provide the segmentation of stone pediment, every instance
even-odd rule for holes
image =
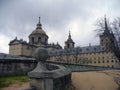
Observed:
[[[18,44],[22,44],[22,41],[20,40],[13,40],[11,41],[10,41],[9,45]]]
[[[21,43],[18,41],[16,40],[13,42],[11,43],[16,44]]]

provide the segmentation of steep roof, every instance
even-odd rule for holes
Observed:
[[[71,37],[70,31],[69,30],[69,35],[67,41],[64,43],[74,43],[74,42]]]

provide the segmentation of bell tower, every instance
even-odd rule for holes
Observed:
[[[112,31],[109,30],[107,23],[106,16],[104,19],[104,31],[100,36],[100,46],[103,51],[115,51],[115,38]]]
[[[74,48],[74,44],[75,44],[72,39],[71,36],[71,35],[69,30],[69,35],[67,41],[65,43],[64,49],[70,49]]]

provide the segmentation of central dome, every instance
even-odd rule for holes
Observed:
[[[46,34],[44,30],[43,32],[43,30],[38,28],[39,29],[34,30],[31,34]]]
[[[37,26],[35,30],[33,30],[31,34],[29,36],[29,41],[31,44],[40,45],[42,44],[45,45],[48,43],[48,38],[49,38],[45,31],[42,29],[42,24],[40,22],[40,18],[39,16],[39,21],[37,25],[35,26]]]
[[[37,26],[35,30],[34,29],[32,33],[31,34],[31,35],[38,34],[45,34],[46,35],[45,31],[42,29],[42,24],[40,22],[40,18],[39,16],[39,21],[37,25],[35,26]]]

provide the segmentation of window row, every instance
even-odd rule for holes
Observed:
[[[93,62],[94,64],[99,63],[116,63],[120,62],[120,61],[114,60],[105,60],[101,61],[92,61],[88,62],[92,64]]]

